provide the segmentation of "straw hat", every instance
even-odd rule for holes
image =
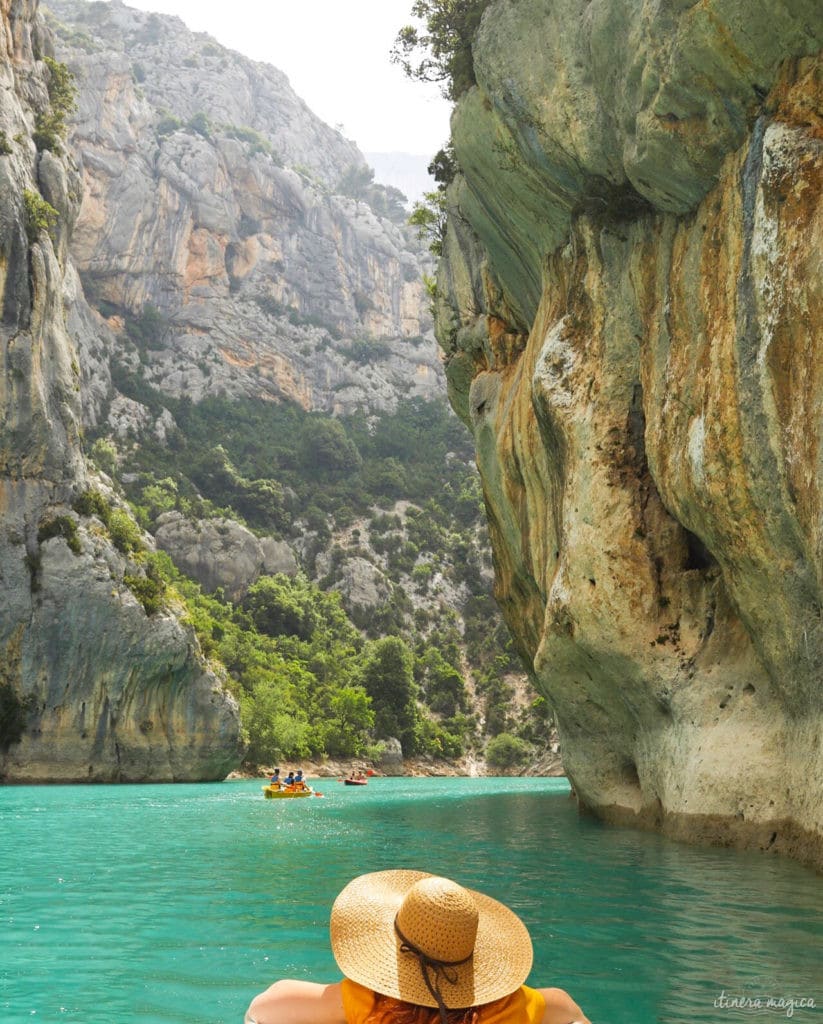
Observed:
[[[386,996],[429,1007],[465,1008],[493,1001],[515,992],[525,981],[534,959],[528,930],[515,913],[496,900],[444,878],[413,870],[389,870],[359,875],[341,891],[332,908],[330,926],[332,951],[342,972],[347,978]]]

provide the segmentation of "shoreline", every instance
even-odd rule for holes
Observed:
[[[354,772],[370,773],[379,777],[566,777],[562,762],[556,754],[530,765],[507,768],[490,768],[485,761],[477,759],[466,759],[455,762],[425,758],[407,758],[394,770],[388,771],[365,760],[338,761],[334,760],[316,762],[309,760],[279,763],[281,775],[285,776],[290,770],[302,769],[305,779],[332,779],[345,777]],[[228,774],[227,779],[256,779],[270,776],[278,765],[244,765]]]

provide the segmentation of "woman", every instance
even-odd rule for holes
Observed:
[[[329,985],[293,980],[280,980],[251,1001],[245,1024],[590,1024],[578,1005],[562,989],[530,989],[523,984],[532,966],[532,944],[525,925],[511,910],[486,895],[425,872],[401,869],[369,873],[354,879],[340,892],[332,908],[330,928],[332,951],[345,980]]]

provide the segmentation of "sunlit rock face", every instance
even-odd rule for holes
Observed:
[[[474,48],[478,85],[460,100],[451,125],[462,175],[450,187],[451,218],[438,280],[438,326],[453,405],[474,430],[495,554],[497,595],[527,663],[557,711],[565,764],[581,805],[608,819],[658,828],[675,837],[755,846],[823,864],[823,659],[821,514],[821,183],[823,164],[819,6],[799,0],[758,12],[741,0],[692,4],[510,0],[489,5]]]
[[[93,317],[80,298],[66,251],[80,200],[81,181],[77,166],[65,153],[37,152],[31,138],[35,114],[48,108],[47,68],[34,54],[49,53],[50,39],[35,17],[36,3],[4,2],[0,6],[0,228],[0,684],[0,779],[7,781],[122,781],[222,778],[240,759],[239,725],[236,705],[204,665],[193,637],[170,612],[149,617],[123,581],[127,573],[141,572],[114,548],[100,520],[73,511],[72,503],[91,484],[82,454],[81,424],[85,394],[93,400],[96,385],[84,389],[80,349],[94,350],[101,340],[89,332]],[[44,199],[57,211],[52,233],[32,223],[32,213]]]
[[[82,0],[58,0],[50,6],[58,54],[75,72],[81,96],[70,139],[82,167],[84,193],[71,249],[93,304],[107,311],[139,317],[148,304],[161,312],[164,323],[140,352],[144,380],[170,395],[284,398],[330,413],[393,410],[400,395],[443,395],[443,374],[422,273],[429,263],[401,205],[386,217],[365,201],[366,160],[354,144],[316,117],[295,94],[282,72],[220,47],[205,34],[189,32],[179,19],[136,11],[119,2],[90,4]]]

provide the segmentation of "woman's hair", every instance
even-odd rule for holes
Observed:
[[[376,993],[374,1005],[363,1024],[441,1024],[440,1011],[436,1008],[416,1005]],[[461,1009],[451,1009],[447,1011],[447,1024],[479,1024],[479,1015],[476,1007]]]

